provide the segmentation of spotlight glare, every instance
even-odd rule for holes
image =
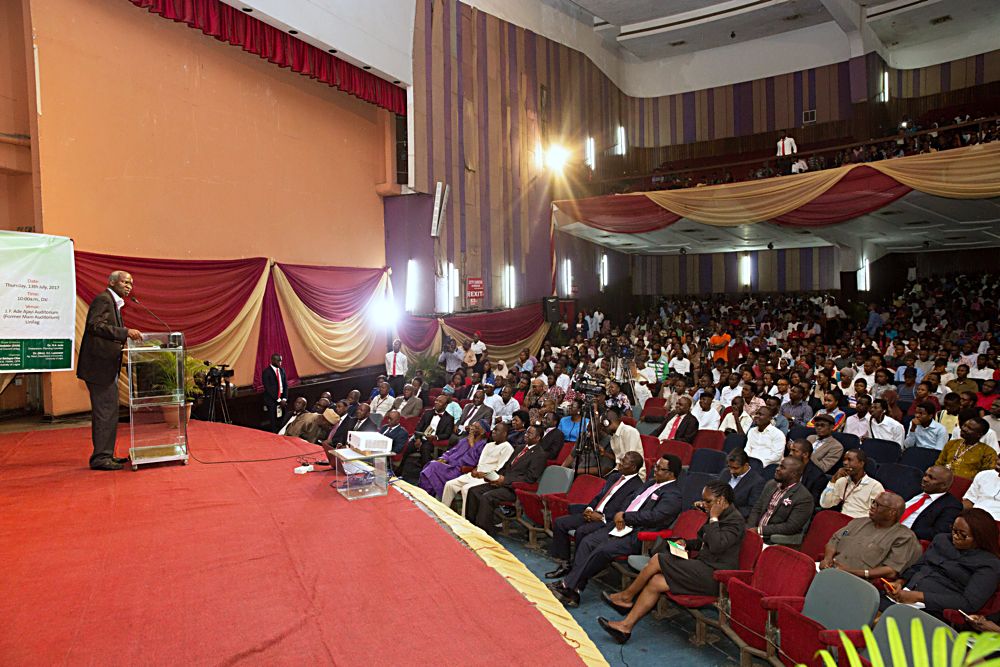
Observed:
[[[396,306],[392,299],[383,296],[372,301],[369,308],[369,315],[373,324],[380,329],[390,330],[394,329],[398,320],[398,314]]]
[[[557,172],[561,172],[567,164],[571,155],[570,151],[564,146],[557,144],[551,144],[546,152],[545,158],[546,166],[553,171]]]

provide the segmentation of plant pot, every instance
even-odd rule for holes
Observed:
[[[162,409],[164,421],[168,428],[179,428],[179,412],[175,406],[163,406]],[[185,422],[189,422],[192,409],[193,403],[187,402],[184,407]]]

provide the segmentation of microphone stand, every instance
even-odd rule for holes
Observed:
[[[152,316],[156,321],[164,327],[169,336],[169,342],[170,346],[175,347],[180,345],[179,337],[175,340],[175,333],[172,327],[171,327],[150,309],[143,304],[134,296],[130,296],[130,301],[139,306]]]

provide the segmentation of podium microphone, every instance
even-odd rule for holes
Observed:
[[[160,323],[165,329],[167,333],[171,334],[172,339],[173,329],[151,310],[142,303],[134,296],[129,296],[130,300],[141,307]]]

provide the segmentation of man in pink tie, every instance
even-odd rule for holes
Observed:
[[[949,493],[954,477],[952,471],[943,466],[930,466],[921,479],[921,492],[907,501],[899,523],[911,529],[919,539],[931,541],[938,533],[950,533],[953,522],[963,508],[961,502]]]
[[[574,538],[578,543],[590,534],[607,526],[618,512],[624,510],[643,485],[642,478],[637,474],[644,463],[642,455],[634,451],[629,451],[624,454],[615,471],[610,474],[604,486],[585,507],[581,505],[570,505],[570,514],[558,517],[553,524],[553,534],[549,549],[549,555],[560,564],[556,570],[545,574],[546,578],[560,578],[565,576],[571,571],[570,552],[570,531],[575,531]]]
[[[549,585],[556,597],[568,607],[578,607],[581,593],[589,579],[602,571],[618,555],[639,554],[640,546],[637,534],[642,531],[657,531],[669,528],[682,510],[682,494],[676,480],[682,469],[682,464],[678,457],[668,454],[657,461],[653,471],[653,477],[642,486],[623,511],[618,512],[604,527],[591,533],[577,543],[577,548],[572,568],[564,579]]]

